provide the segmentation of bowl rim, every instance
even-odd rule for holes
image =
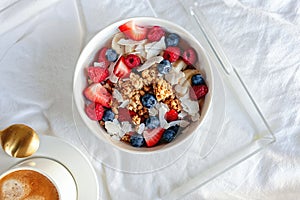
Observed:
[[[210,97],[205,113],[200,116],[200,122],[196,125],[196,129],[200,128],[207,116],[211,109],[214,95],[214,79],[212,65],[207,52],[193,34],[192,34],[181,26],[171,21],[165,19],[154,17],[147,17],[144,16],[140,17],[132,17],[120,20],[115,21],[106,26],[99,31],[86,43],[77,60],[76,65],[73,76],[73,88],[72,95],[75,102],[75,106],[84,124],[90,131],[95,136],[103,142],[120,151],[132,154],[141,154],[143,155],[159,153],[172,150],[177,147],[185,143],[190,139],[196,136],[195,135],[196,130],[184,137],[177,143],[172,142],[164,145],[163,148],[155,148],[161,146],[147,147],[138,148],[132,149],[135,147],[129,148],[123,148],[122,145],[117,145],[116,142],[122,142],[120,141],[114,141],[111,136],[107,134],[103,134],[106,141],[98,135],[102,134],[102,130],[97,132],[88,125],[85,121],[84,115],[85,115],[84,111],[78,98],[75,98],[76,85],[76,81],[79,74],[79,70],[83,67],[79,65],[79,61],[83,59],[85,60],[88,58],[82,58],[83,54],[89,50],[89,46],[104,32],[109,29],[116,28],[120,25],[132,20],[136,21],[147,22],[154,22],[158,24],[166,24],[179,30],[184,33],[189,40],[195,42],[197,47],[198,47],[202,50],[199,54],[203,56],[208,66],[204,71],[207,77],[207,69],[209,69],[210,78],[209,93],[208,93]],[[81,90],[80,92],[81,96],[83,96]],[[99,127],[101,129],[100,124]]]

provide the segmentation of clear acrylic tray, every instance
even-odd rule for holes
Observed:
[[[124,152],[112,147],[106,143],[101,141],[86,128],[77,111],[73,101],[73,116],[77,129],[77,133],[83,145],[93,158],[106,166],[119,172],[124,172],[128,174],[144,174],[155,173],[171,166],[177,162],[180,158],[185,157],[186,167],[191,167],[188,174],[177,174],[182,177],[176,184],[178,188],[165,191],[154,199],[172,200],[178,199],[190,193],[229,169],[258,152],[276,140],[260,110],[235,67],[231,65],[222,50],[219,44],[201,12],[200,8],[194,0],[181,1],[177,0],[175,4],[182,7],[181,23],[180,25],[194,35],[206,51],[212,65],[215,77],[214,78],[215,92],[211,109],[202,126],[201,132],[175,149],[157,154],[141,154],[135,155]],[[161,9],[160,1],[148,0],[146,10],[152,11],[148,16],[153,16],[168,20],[176,23],[173,16]],[[134,160],[143,163],[143,168],[135,162],[129,162]],[[111,19],[111,23],[118,20],[119,19]],[[159,155],[163,158],[157,162]],[[157,190],[160,188],[152,188],[152,190]],[[123,18],[133,17],[129,15]]]

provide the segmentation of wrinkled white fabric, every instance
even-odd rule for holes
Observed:
[[[25,123],[30,125],[39,133],[60,137],[72,143],[82,150],[91,160],[96,170],[101,187],[100,198],[121,200],[158,199],[178,187],[195,174],[200,166],[193,166],[195,161],[193,152],[181,158],[170,166],[156,172],[140,174],[124,173],[110,168],[94,159],[86,150],[76,133],[72,109],[72,79],[77,59],[83,47],[96,33],[109,24],[124,18],[136,16],[160,16],[173,19],[182,26],[189,27],[183,14],[185,10],[180,2],[171,0],[131,1],[61,0],[39,1],[29,0],[11,1],[7,0],[0,2],[0,54],[0,130],[13,123]],[[240,74],[261,110],[275,135],[276,141],[263,151],[251,157],[183,198],[187,200],[198,199],[234,199],[238,200],[251,199],[291,200],[300,198],[300,48],[300,2],[296,0],[261,1],[233,0],[201,0],[196,2],[232,64]]]

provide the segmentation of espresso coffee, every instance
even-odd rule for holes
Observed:
[[[59,200],[59,195],[57,189],[53,183],[45,176],[38,172],[31,170],[24,170],[20,170],[14,171],[6,175],[0,179],[0,200]]]

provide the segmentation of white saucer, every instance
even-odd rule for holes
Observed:
[[[36,156],[39,157],[44,157],[51,158],[58,161],[68,168],[72,174],[76,182],[78,190],[78,200],[94,199],[98,199],[99,195],[99,186],[95,170],[89,161],[77,148],[66,142],[56,137],[46,136],[40,135],[40,146],[38,150],[31,158]],[[12,166],[25,159],[19,159],[10,157],[0,150],[0,174],[8,169]]]

